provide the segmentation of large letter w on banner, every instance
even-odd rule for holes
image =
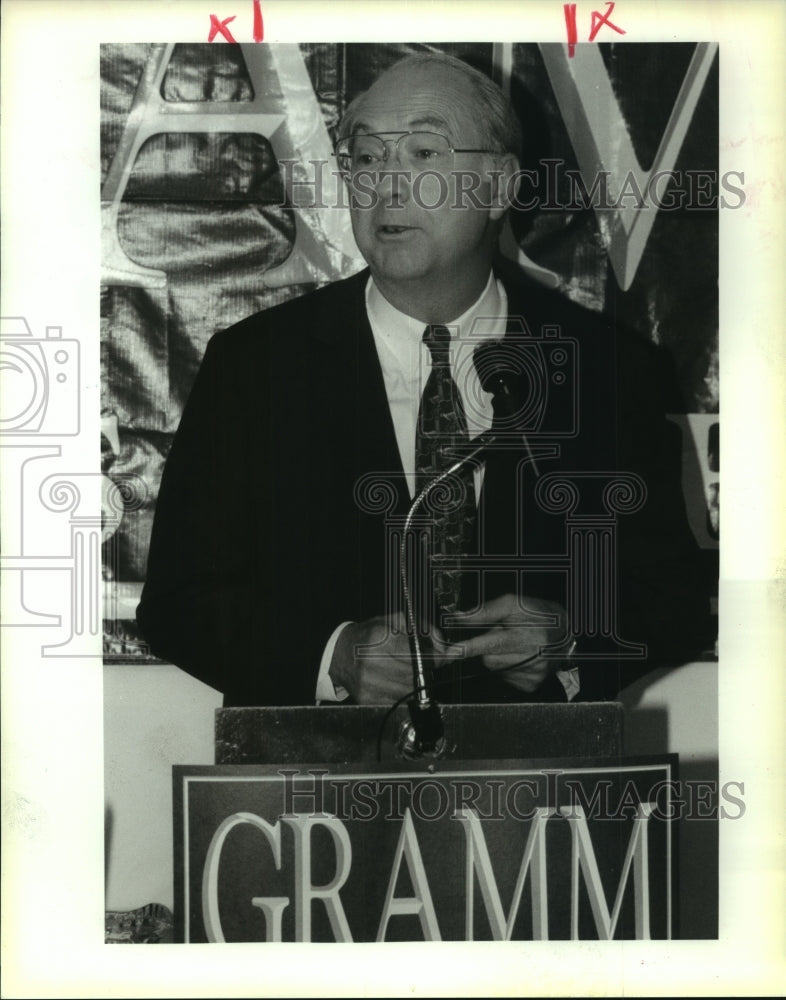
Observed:
[[[566,45],[542,44],[540,50],[587,189],[592,190],[600,173],[608,173],[612,209],[597,208],[600,226],[617,282],[623,290],[628,290],[634,278],[658,210],[657,204],[625,204],[625,183],[636,182],[638,191],[646,191],[651,177],[660,172],[668,173],[673,169],[717,51],[717,43],[697,44],[650,170],[641,167],[632,143],[627,125],[598,46],[588,44],[576,46],[575,58],[570,58]]]

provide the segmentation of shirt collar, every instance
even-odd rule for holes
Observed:
[[[480,338],[500,338],[504,335],[507,312],[507,302],[504,289],[491,270],[483,291],[476,301],[460,316],[446,325],[462,339],[469,336],[471,330],[474,344]],[[420,342],[427,324],[398,310],[384,297],[370,275],[366,287],[366,303],[368,316],[373,330],[389,347]]]

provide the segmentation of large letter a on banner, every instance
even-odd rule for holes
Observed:
[[[135,95],[120,141],[102,190],[103,283],[162,288],[166,283],[166,273],[142,266],[129,258],[118,239],[119,208],[139,151],[148,138],[159,133],[254,133],[268,138],[279,162],[286,160],[293,168],[282,172],[286,189],[294,183],[305,183],[305,162],[330,162],[332,146],[298,45],[239,45],[255,92],[252,101],[169,101],[162,98],[161,87],[175,47],[170,43],[153,45]],[[357,269],[360,259],[351,234],[348,212],[321,205],[318,198],[315,207],[294,205],[296,232],[293,251],[283,264],[267,272],[261,282],[268,286],[335,280]],[[264,60],[272,60],[283,96],[275,112],[271,114],[265,81]],[[290,114],[290,102],[298,103]]]

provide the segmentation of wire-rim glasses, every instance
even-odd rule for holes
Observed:
[[[334,149],[340,170],[347,175],[353,176],[362,171],[373,172],[380,169],[390,158],[392,151],[403,169],[416,174],[426,171],[449,172],[454,167],[454,153],[494,153],[491,149],[455,148],[445,136],[439,133],[418,130],[414,131],[354,134],[340,139]]]

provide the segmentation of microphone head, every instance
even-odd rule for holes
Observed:
[[[487,341],[477,346],[473,352],[473,360],[482,390],[493,395],[492,404],[496,418],[516,424],[521,414],[526,387],[523,378],[521,359],[517,351],[503,341]]]
[[[507,376],[515,375],[515,371],[510,354],[505,348],[502,342],[489,340],[479,345],[473,350],[473,362],[483,391],[495,393],[504,385]]]

